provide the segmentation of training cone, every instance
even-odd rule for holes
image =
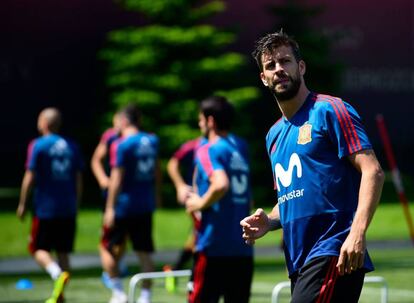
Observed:
[[[15,286],[15,288],[19,290],[23,290],[32,289],[33,287],[33,283],[28,279],[22,279],[18,280]]]
[[[167,276],[165,279],[165,287],[168,292],[172,293],[176,291],[175,278],[175,277],[171,275],[172,276]],[[166,264],[163,268],[163,271],[167,273],[172,271],[171,266],[167,265]]]

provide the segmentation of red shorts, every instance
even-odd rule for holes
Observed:
[[[127,238],[131,240],[134,251],[154,252],[154,248],[152,236],[152,213],[149,214],[137,215],[133,217],[115,219],[114,227],[110,229],[104,226],[103,227],[101,243],[105,248],[112,252],[112,247],[124,244]]]
[[[211,257],[201,253],[195,253],[193,269],[193,286],[189,293],[188,302],[191,303],[214,302],[219,302],[220,297],[224,297],[224,302],[248,303],[250,295],[253,272],[253,256],[247,256]]]
[[[350,302],[348,303],[358,302],[362,288],[365,275],[365,269],[359,269],[343,276],[339,276],[336,266],[338,259],[336,256],[322,256],[311,260],[300,269],[298,273],[292,275],[291,280],[292,303],[325,302]]]
[[[37,217],[33,217],[32,222],[31,234],[29,242],[29,252],[32,254],[39,249],[49,251],[53,251],[67,253],[72,252],[73,250],[74,241],[76,229],[76,218],[64,218],[44,219],[40,219]]]

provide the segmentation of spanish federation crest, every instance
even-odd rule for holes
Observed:
[[[307,123],[305,124],[299,128],[299,132],[298,139],[297,143],[303,145],[311,142],[312,140],[312,131],[311,133],[312,125]]]

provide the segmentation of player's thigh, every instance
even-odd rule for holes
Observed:
[[[193,270],[193,286],[189,293],[189,303],[217,303],[222,292],[222,288],[223,268],[220,268],[220,263],[216,262],[216,259],[208,257],[203,253],[197,253],[194,255]]]
[[[76,217],[70,218],[58,218],[53,221],[53,235],[54,249],[59,252],[69,253],[73,251],[75,237],[76,231]]]
[[[337,276],[337,268],[336,270],[337,257],[324,256],[322,257],[318,257],[310,261],[301,268],[296,276],[292,280],[292,303],[306,303],[317,302],[319,297],[324,297],[328,293],[333,286],[334,280]],[[321,301],[325,303],[330,301]]]
[[[363,285],[365,276],[365,269],[359,269],[351,273],[343,275],[344,276],[339,276],[336,284],[334,290],[332,297],[331,302],[342,302],[357,303],[359,300]]]
[[[126,225],[126,219],[122,218],[116,218],[114,225],[111,229],[105,226],[102,226],[101,246],[108,250],[111,254],[116,255],[122,252],[124,247],[127,235],[128,234]]]
[[[37,217],[33,217],[32,221],[31,232],[29,243],[29,250],[32,255],[39,249],[44,250],[50,252],[53,247],[51,232],[53,229],[51,226],[51,219],[41,219]]]
[[[229,257],[227,261],[223,265],[223,271],[225,271],[225,281],[223,281],[224,289],[224,295],[225,303],[245,303],[249,302],[251,291],[251,286],[253,274],[253,257]]]
[[[132,243],[134,251],[153,252],[154,250],[154,246],[152,234],[153,217],[152,213],[146,213],[148,214],[139,215],[129,218],[128,219],[128,234]]]
[[[365,273],[365,269],[359,269],[349,274],[341,276],[338,274],[338,270],[336,266],[338,258],[336,257],[320,257],[312,260],[301,269],[294,284],[291,303],[327,302],[332,303],[339,302],[357,303],[361,292]]]

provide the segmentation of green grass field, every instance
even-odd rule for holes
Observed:
[[[389,287],[389,302],[414,302],[414,248],[405,249],[376,249],[370,251],[377,270],[369,275],[382,276],[386,279]],[[43,273],[32,273],[28,274],[9,274],[0,276],[0,303],[26,302],[30,303],[43,302],[50,294],[52,283],[47,275]],[[190,230],[190,221],[182,210],[158,210],[155,219],[155,238],[157,249],[178,249],[184,242]],[[99,302],[108,302],[111,293],[103,286],[100,280],[101,268],[91,268],[74,272],[66,293],[66,303]],[[254,281],[252,288],[252,303],[270,302],[272,288],[279,282],[288,280],[282,256],[269,258],[256,258]],[[397,204],[385,204],[380,206],[371,225],[368,237],[368,241],[379,240],[401,240],[408,239],[408,231],[401,207]],[[0,222],[2,233],[0,240],[0,258],[4,260],[8,257],[29,256],[26,249],[28,232],[30,228],[29,217],[22,223],[17,220],[13,212],[5,212],[0,214]],[[89,253],[97,253],[96,248],[99,240],[101,215],[98,210],[82,210],[79,217],[76,247],[76,252]],[[165,291],[163,281],[158,279],[154,283],[154,303],[165,303],[185,302],[185,278],[181,278],[177,293],[171,295]],[[376,285],[366,285],[360,302],[380,302],[380,288]],[[263,246],[278,245],[281,234],[275,233],[268,235],[256,244]],[[33,282],[34,288],[29,290],[15,290],[15,283],[22,278],[28,278]],[[282,293],[282,302],[289,302],[289,290],[285,289]],[[139,268],[130,268],[131,272],[136,272]],[[158,264],[159,269],[163,264]]]
[[[183,210],[171,210],[161,209],[156,212],[154,226],[154,233],[157,249],[172,249],[181,247],[189,234],[191,223],[189,217],[185,214]],[[401,206],[397,203],[380,205],[375,215],[368,232],[368,240],[398,240],[409,239],[407,224],[405,220]],[[27,247],[28,236],[30,229],[30,217],[27,217],[23,223],[18,220],[13,212],[4,212],[0,214],[0,224],[2,232],[0,239],[0,258],[15,256],[28,256]],[[79,216],[76,243],[76,252],[89,253],[96,252],[99,241],[101,220],[102,216],[99,210],[81,210]],[[257,245],[264,246],[268,246],[277,245],[280,240],[280,232],[275,232],[271,235],[268,235],[256,243]],[[411,213],[414,214],[414,208],[411,204]]]
[[[375,261],[377,270],[369,275],[381,276],[386,279],[389,289],[389,303],[395,303],[414,302],[414,286],[412,282],[414,275],[414,254],[412,249],[404,250],[375,250],[370,253]],[[15,275],[0,276],[0,303],[18,303],[22,302],[32,303],[43,302],[49,295],[53,284],[43,272],[37,274]],[[101,270],[93,267],[92,269],[75,271],[66,292],[66,303],[89,303],[108,302],[111,293],[101,284],[100,277]],[[287,280],[283,257],[276,258],[265,258],[256,260],[255,272],[251,299],[252,303],[270,302],[272,289],[279,282]],[[177,293],[172,294],[165,292],[163,280],[154,280],[153,303],[174,303],[185,302],[185,290],[186,278],[179,280]],[[360,302],[380,302],[380,290],[379,285],[367,284],[364,288]],[[29,278],[33,283],[33,289],[27,290],[15,290],[15,283],[22,278]],[[281,302],[289,302],[289,290],[285,289],[281,294]],[[127,288],[128,278],[124,280]],[[131,271],[138,270],[132,267]]]

